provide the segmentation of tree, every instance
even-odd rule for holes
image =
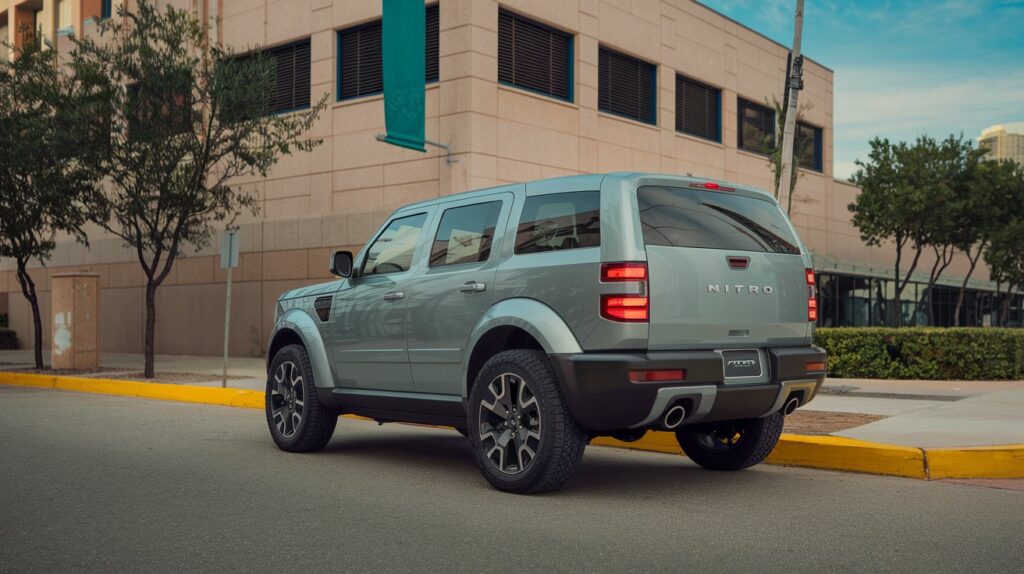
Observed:
[[[870,143],[871,149],[867,163],[857,159],[858,169],[850,179],[863,190],[848,208],[853,214],[852,223],[858,228],[862,240],[868,245],[876,246],[891,240],[895,244],[896,252],[894,267],[895,298],[893,307],[889,311],[888,324],[902,325],[901,296],[910,280],[929,241],[925,222],[928,212],[932,207],[929,201],[929,178],[927,145],[920,141],[913,147],[901,142],[894,144],[887,139],[874,138]],[[914,254],[910,264],[904,269],[904,257],[908,249]]]
[[[781,139],[785,124],[786,108],[774,97],[769,101],[765,103],[774,109],[776,121],[776,135],[767,135],[764,149],[770,150],[769,165],[774,177],[774,195],[776,199],[780,199],[782,186],[780,185],[782,152]],[[797,182],[801,174],[799,173],[801,151],[807,146],[813,144],[804,133],[798,128],[795,133],[792,162],[793,167],[787,193],[787,215],[791,215],[794,193]],[[813,104],[809,102],[802,102],[798,107],[796,116],[799,123],[803,120],[805,112],[813,108]]]
[[[92,78],[108,87],[112,135],[105,167],[109,174],[110,188],[91,213],[92,219],[134,251],[146,278],[145,377],[154,377],[156,292],[187,245],[199,249],[209,244],[217,222],[231,221],[243,212],[258,213],[257,198],[232,183],[240,176],[254,173],[264,177],[281,156],[312,149],[321,142],[305,135],[325,106],[326,96],[306,111],[278,114],[269,113],[269,103],[276,87],[274,62],[258,52],[242,55],[224,47],[206,42],[208,28],[191,13],[168,6],[162,12],[146,0],[139,0],[135,12],[120,9],[120,18],[107,20],[100,25],[100,39],[75,39],[70,62],[76,74]]]
[[[916,145],[926,166],[923,180],[930,187],[927,191],[931,208],[925,212],[922,223],[927,243],[934,252],[935,259],[929,274],[927,294],[927,315],[929,324],[935,324],[932,296],[938,280],[951,263],[957,251],[966,244],[972,243],[977,232],[973,219],[977,214],[970,211],[976,203],[971,196],[973,189],[972,181],[977,177],[979,163],[985,152],[974,147],[973,142],[964,139],[962,134],[958,136],[951,135],[940,143],[926,136],[919,138]]]
[[[967,191],[961,211],[960,232],[957,249],[963,252],[970,264],[959,291],[954,317],[954,325],[959,325],[967,285],[983,255],[988,249],[993,236],[1010,220],[1024,217],[1024,168],[1009,161],[980,161],[967,185]]]
[[[0,214],[0,256],[15,259],[17,270],[16,275],[23,295],[30,305],[33,322],[35,367],[42,370],[42,323],[36,285],[26,266],[35,259],[44,265],[54,251],[57,233],[66,233],[87,244],[87,238],[81,229],[86,222],[85,205],[95,197],[99,175],[92,155],[96,149],[94,116],[89,114],[97,100],[94,88],[65,73],[59,64],[57,51],[50,46],[43,46],[34,35],[25,34],[26,40],[20,48],[12,48],[13,60],[0,59]]]
[[[1008,324],[1010,304],[1013,298],[1014,290],[1024,286],[1024,218],[1011,221],[993,234],[989,246],[986,250],[984,257],[990,269],[991,279],[1006,286],[1006,293],[1003,300],[1002,308],[999,314],[999,325],[1004,326]]]

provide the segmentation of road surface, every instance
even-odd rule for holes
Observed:
[[[574,480],[558,493],[531,497],[496,493],[480,476],[460,434],[442,429],[343,420],[325,452],[303,455],[282,453],[272,444],[260,411],[0,386],[0,572],[102,571],[107,572],[573,572],[899,571],[904,572],[1020,572],[1024,563],[1024,491],[769,466],[734,474],[700,470],[683,457],[590,447]]]

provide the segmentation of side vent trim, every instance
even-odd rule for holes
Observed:
[[[329,321],[333,297],[334,296],[323,296],[315,299],[313,307],[319,319],[323,322]]]

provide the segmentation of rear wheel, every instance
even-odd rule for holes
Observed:
[[[768,417],[701,424],[676,430],[676,437],[685,454],[700,466],[714,470],[739,470],[753,466],[763,461],[777,444],[782,431],[784,418],[781,413],[775,413]]]
[[[511,350],[497,353],[482,368],[474,384],[469,401],[469,436],[474,456],[484,477],[497,489],[517,493],[538,493],[556,490],[569,480],[581,460],[588,438],[586,434],[576,423],[562,400],[557,380],[547,357],[543,352],[531,350]]]
[[[273,439],[280,449],[291,452],[307,452],[321,449],[330,441],[337,423],[337,413],[321,404],[318,397],[312,371],[307,352],[301,345],[290,345],[283,348],[274,356],[268,376],[265,399],[265,408],[268,425]]]

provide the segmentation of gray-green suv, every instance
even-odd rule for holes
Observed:
[[[467,436],[483,476],[499,490],[540,493],[561,487],[574,471],[591,436],[608,435],[631,442],[652,429],[673,430],[684,452],[700,466],[731,471],[760,463],[777,444],[785,415],[813,399],[826,373],[826,353],[811,344],[817,309],[811,260],[789,221],[771,196],[736,184],[688,177],[634,173],[566,177],[452,195],[403,207],[394,212],[358,255],[335,252],[330,270],[341,279],[284,293],[278,302],[275,329],[269,346],[266,414],[273,440],[285,451],[309,451],[322,448],[331,438],[339,413],[355,413],[383,422],[399,421],[452,426]]]

